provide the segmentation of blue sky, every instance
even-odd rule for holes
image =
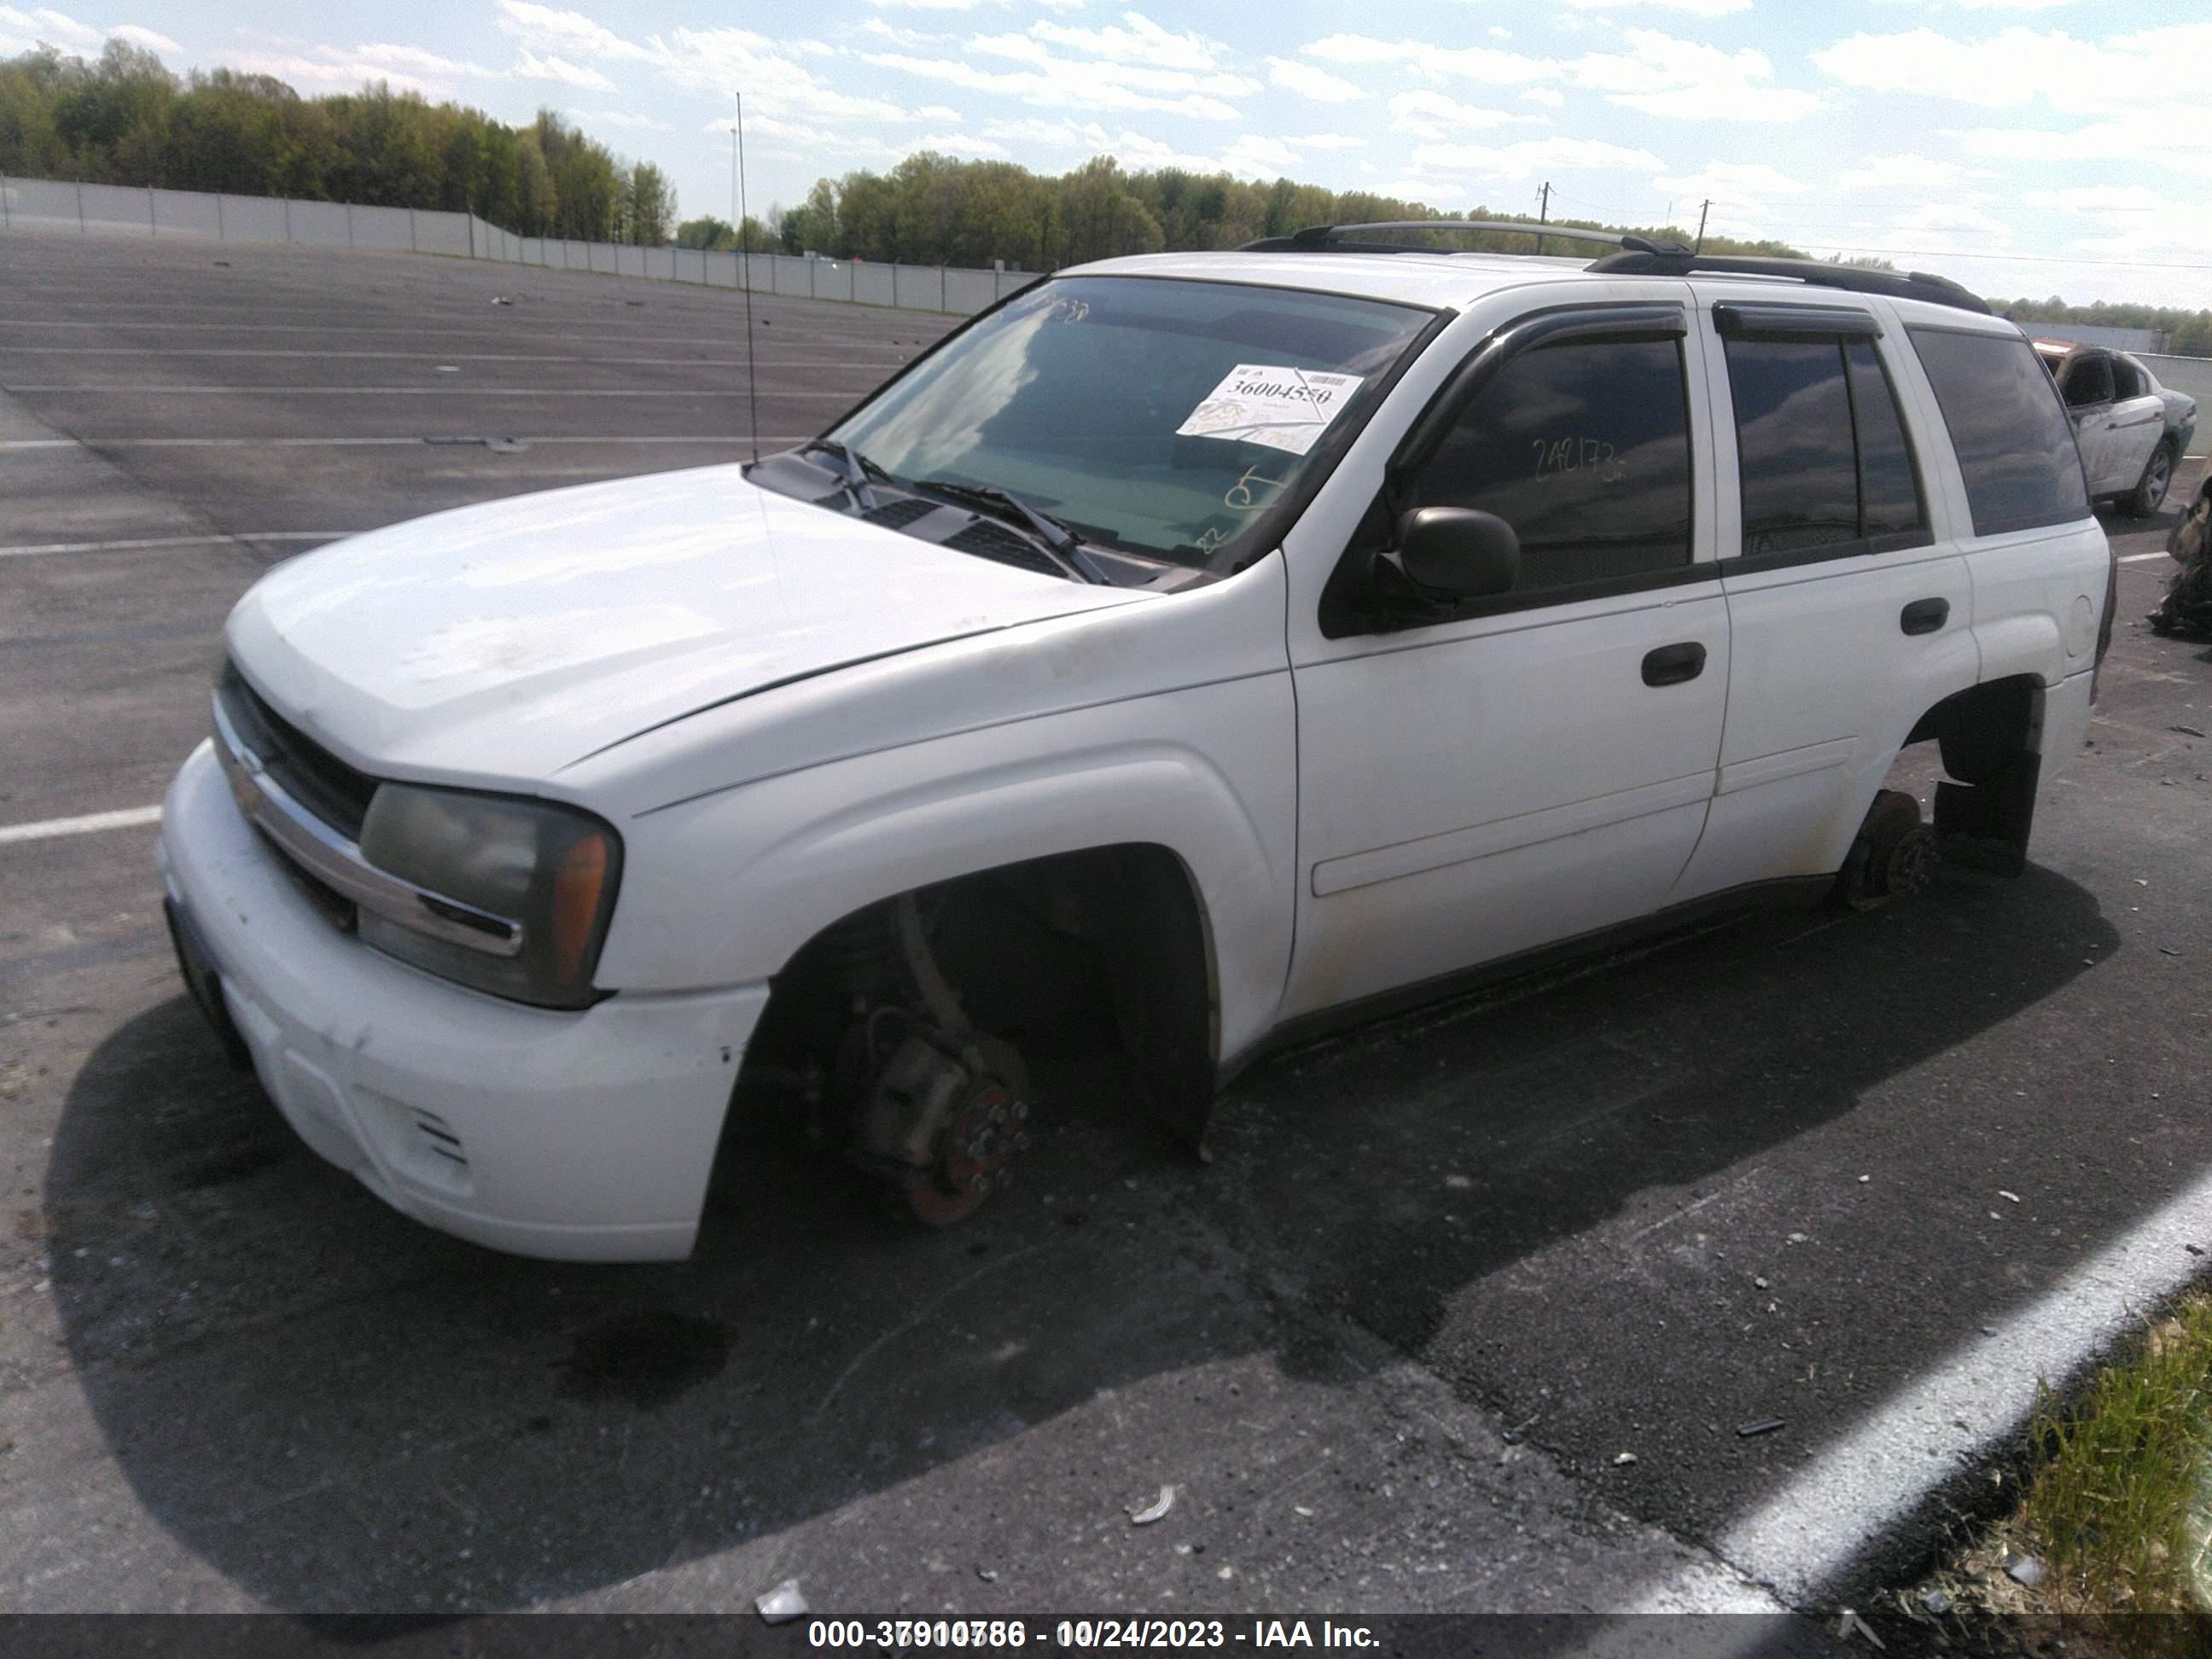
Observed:
[[[797,202],[817,177],[890,166],[917,148],[1006,159],[1055,173],[1103,152],[1135,168],[1170,164],[1386,191],[1448,208],[1531,210],[1547,179],[1557,213],[1691,225],[1708,198],[1715,229],[1784,237],[1809,249],[1879,252],[1994,292],[2212,307],[2212,118],[2198,72],[2212,58],[2212,21],[2173,21],[2189,8],[2083,0],[1601,0],[1198,3],[1133,9],[1106,0],[826,0],[571,6],[530,0],[396,0],[371,8],[247,0],[70,0],[76,11],[0,5],[0,54],[42,39],[83,52],[115,33],[151,46],[177,70],[223,64],[273,72],[309,93],[353,88],[370,77],[471,103],[511,121],[553,105],[621,153],[658,161],[676,179],[684,214],[729,214],[729,94],[745,92],[750,205]]]

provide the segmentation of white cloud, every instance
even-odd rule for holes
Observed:
[[[1227,48],[1194,33],[1174,34],[1136,11],[1123,14],[1127,28],[1114,25],[1097,29],[1072,27],[1043,20],[1033,25],[1028,33],[1038,40],[1116,62],[1148,64],[1159,68],[1203,71],[1215,67],[1218,53]]]
[[[1498,146],[1437,143],[1416,146],[1411,157],[1416,167],[1474,175],[1486,179],[1513,181],[1533,178],[1541,172],[1582,170],[1656,170],[1663,165],[1658,157],[1648,152],[1599,141],[1554,137]]]
[[[641,60],[652,56],[644,47],[617,34],[581,13],[534,3],[532,0],[498,0],[498,25],[502,31],[522,39],[529,47],[589,58]]]
[[[1083,31],[1042,21],[1026,33],[976,36],[965,42],[965,55],[958,58],[900,53],[862,54],[868,64],[1042,106],[1115,111],[1153,111],[1205,119],[1235,120],[1240,112],[1224,100],[1261,90],[1260,82],[1214,67],[1214,45],[1194,35],[1171,35],[1134,12],[1124,15],[1128,27]],[[986,68],[974,60],[980,57],[1018,65],[1009,69]],[[1072,58],[1055,47],[1092,52],[1101,55]]]
[[[1333,133],[1322,133],[1287,137],[1284,141],[1296,149],[1327,151],[1365,147],[1369,141],[1364,137]]]
[[[57,10],[43,9],[30,13],[0,5],[0,27],[18,32],[17,37],[27,41],[44,41],[57,46],[82,52],[97,50],[106,38],[106,33]]]
[[[977,91],[1011,97],[1037,106],[1162,111],[1200,118],[1236,119],[1239,112],[1218,99],[1194,94],[1170,98],[1122,87],[1083,85],[1079,77],[1038,70],[988,71],[962,60],[919,58],[898,54],[868,55],[868,63]]]
[[[1112,143],[1112,135],[1102,125],[1094,122],[1079,125],[1071,121],[1051,121],[1033,118],[991,122],[982,129],[988,136],[1024,144],[1066,149],[1107,149]]]
[[[1565,101],[1564,94],[1553,88],[1544,87],[1533,87],[1523,91],[1520,95],[1522,100],[1548,107],[1563,107]]]
[[[903,122],[915,118],[907,109],[885,100],[843,93],[796,61],[777,43],[760,34],[731,27],[699,30],[682,27],[648,39],[647,52],[663,76],[680,88],[726,100],[732,88],[743,88],[749,119],[756,109],[763,115],[825,122]]]
[[[185,49],[180,43],[152,29],[134,23],[115,26],[108,32],[110,37],[160,53],[182,54]]]
[[[1764,53],[1747,47],[1731,53],[1701,43],[1681,40],[1656,31],[1630,29],[1625,35],[1630,54],[1589,54],[1568,67],[1577,84],[1604,93],[1616,104],[1644,112],[1690,119],[1717,119],[1779,122],[1797,119],[1820,108],[1820,99],[1810,93],[1760,84],[1773,79],[1773,67]]]
[[[1654,179],[1654,190],[1672,196],[1710,197],[1718,201],[1735,201],[1802,193],[1808,186],[1766,164],[1714,162],[1692,173]]]
[[[1644,3],[1660,6],[1709,19],[1751,9],[1753,0],[1565,0],[1565,4],[1578,10],[1619,10]],[[1984,3],[2018,3],[2020,0],[1984,0]],[[2069,0],[2044,0],[2044,3],[2068,3]]]
[[[1454,76],[1487,84],[1510,85],[1559,77],[1561,67],[1558,63],[1487,47],[1440,48],[1430,42],[1411,40],[1391,41],[1349,33],[1328,36],[1302,47],[1300,55],[1340,64],[1393,64],[1438,85]]]
[[[553,54],[541,57],[525,47],[520,51],[510,73],[517,78],[550,82],[591,90],[611,92],[616,90],[616,84],[601,72],[588,66],[576,64]]]
[[[1558,82],[1600,92],[1616,105],[1648,113],[1681,118],[1783,122],[1798,119],[1821,107],[1815,94],[1765,84],[1775,78],[1772,64],[1763,53],[1747,47],[1732,52],[1650,29],[1630,29],[1622,36],[1627,52],[1589,53],[1573,59],[1539,58],[1487,47],[1439,48],[1413,39],[1392,41],[1350,33],[1327,37],[1302,48],[1303,55],[1341,64],[1386,64],[1437,85],[1458,78],[1490,85],[1549,90],[1546,83]]]
[[[650,117],[627,112],[604,110],[578,110],[570,112],[580,119],[600,125],[633,131],[672,132],[676,130],[669,124]]]
[[[1987,160],[2045,163],[2106,163],[2127,169],[2212,178],[2212,129],[2208,129],[2202,109],[2188,103],[2136,105],[2116,118],[2065,129],[1982,127],[1949,133],[1964,154]]]
[[[990,139],[970,134],[955,133],[927,135],[908,141],[902,141],[902,147],[910,152],[924,150],[981,159],[1009,159],[1012,153],[1003,145]]]
[[[2168,86],[2175,65],[2212,57],[2212,22],[2168,26],[2115,36],[2100,44],[2058,31],[2039,31],[2014,24],[1982,40],[1964,40],[1924,27],[1892,34],[1856,33],[1812,55],[1816,66],[1838,80],[1864,89],[2002,108],[2021,107],[2041,100],[2057,111],[2114,116],[2138,103],[2149,89]]]
[[[79,54],[95,52],[111,38],[158,52],[181,53],[185,50],[178,41],[138,24],[124,24],[105,29],[88,24],[56,9],[41,8],[28,12],[0,4],[0,52],[12,54],[30,50],[41,42]]]
[[[1227,171],[1246,176],[1279,175],[1295,166],[1299,159],[1295,151],[1281,141],[1254,134],[1246,134],[1233,143],[1224,155],[1223,165]]]
[[[2175,204],[2147,186],[2136,185],[2121,186],[2096,186],[2026,191],[2021,198],[2027,205],[2071,212],[2120,213],[2169,213],[2175,210]]]
[[[895,26],[876,17],[870,17],[863,21],[858,27],[860,33],[902,46],[914,47],[941,43],[944,38],[919,30]]]
[[[1952,186],[1966,176],[1967,170],[1957,162],[1938,160],[1914,154],[1897,154],[1864,157],[1856,167],[1838,173],[1837,187],[1844,191],[1942,188]]]
[[[1522,115],[1460,103],[1438,92],[1413,91],[1394,94],[1389,102],[1392,131],[1422,138],[1437,139],[1502,125],[1540,121],[1542,118]]]
[[[460,80],[499,78],[495,72],[469,62],[445,58],[420,48],[393,43],[366,43],[349,48],[319,45],[307,52],[276,54],[251,51],[230,56],[229,66],[245,72],[267,74],[312,92],[352,92],[372,82],[383,82],[398,89],[433,97],[452,95]]]
[[[1363,98],[1367,94],[1358,84],[1315,66],[1271,56],[1266,59],[1271,84],[1322,102],[1347,102]]]

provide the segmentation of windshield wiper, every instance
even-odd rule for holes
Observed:
[[[841,481],[856,508],[862,504],[860,493],[872,483],[895,483],[890,472],[844,443],[824,438],[815,438],[799,446],[797,453],[818,453],[831,456],[838,462]]]
[[[1069,526],[1036,509],[1018,496],[1000,486],[969,483],[950,479],[929,479],[910,486],[915,489],[996,507],[1002,520],[1009,512],[1024,520],[1046,548],[1072,574],[1095,585],[1111,585],[1111,580],[1081,546],[1080,538]]]

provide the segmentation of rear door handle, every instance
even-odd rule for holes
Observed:
[[[1911,602],[1903,607],[1899,619],[1901,631],[1907,635],[1926,635],[1940,630],[1947,623],[1950,609],[1948,599],[1942,598],[1930,598]]]
[[[1642,678],[1648,686],[1659,687],[1684,683],[1696,678],[1701,672],[1708,655],[1703,644],[1691,641],[1656,648],[1646,654],[1642,661]]]

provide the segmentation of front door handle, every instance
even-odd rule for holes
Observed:
[[[1642,661],[1642,678],[1648,686],[1659,687],[1684,683],[1696,678],[1701,672],[1708,655],[1703,644],[1691,641],[1656,648],[1646,654]]]
[[[1947,623],[1950,607],[1947,598],[1931,598],[1917,600],[1904,605],[1899,620],[1901,631],[1907,635],[1926,635],[1940,630]]]

